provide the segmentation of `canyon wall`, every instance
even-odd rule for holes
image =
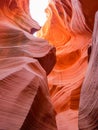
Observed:
[[[34,37],[33,34],[36,31],[40,29],[40,28],[39,24],[30,17],[29,10],[29,1],[27,0],[0,0],[0,130],[36,130],[44,130],[42,129],[49,130],[57,130],[55,118],[55,112],[51,103],[50,97],[47,80],[46,74],[50,72],[53,67],[55,63],[55,48],[51,45],[45,40],[38,38]],[[49,66],[45,65],[49,64]]]
[[[44,38],[49,41],[49,43],[55,46],[56,47],[56,51],[57,61],[55,66],[51,73],[48,77],[49,88],[53,105],[57,113],[56,119],[57,121],[58,130],[76,130],[85,128],[85,130],[87,130],[87,125],[89,126],[89,130],[93,128],[91,127],[90,129],[91,122],[89,121],[85,127],[86,118],[87,119],[88,117],[88,121],[90,117],[88,115],[83,121],[84,116],[85,116],[91,102],[89,102],[89,91],[87,98],[84,92],[85,90],[86,92],[87,85],[92,78],[92,73],[91,76],[86,84],[83,92],[81,95],[81,100],[85,100],[85,102],[81,101],[82,102],[79,110],[79,104],[81,88],[84,80],[86,71],[88,66],[88,61],[90,57],[90,46],[92,46],[92,36],[94,24],[94,20],[95,14],[98,9],[98,1],[94,0],[95,1],[89,0],[57,0],[51,0],[48,7],[46,9],[47,20],[45,24],[41,30],[39,31],[38,36]],[[80,110],[79,118],[79,129],[78,126],[78,111]],[[86,103],[87,99],[89,103],[87,107],[85,107]],[[97,116],[96,118],[96,122],[98,122]],[[92,99],[93,100],[94,99],[94,95],[93,95]],[[93,35],[98,35],[98,33],[97,33]],[[89,71],[89,76],[90,74],[90,69]],[[85,112],[82,111],[84,110]],[[97,126],[98,128],[98,123]]]
[[[0,3],[0,129],[5,130],[71,130],[93,130],[98,129],[97,104],[97,54],[98,16],[96,13],[96,20],[94,21],[96,11],[98,10],[98,0],[50,0],[47,8],[46,9],[47,20],[45,24],[42,28],[39,25],[35,20],[31,18],[29,11],[29,0],[1,0]],[[38,37],[33,36],[33,32],[39,31],[37,32]]]
[[[95,16],[94,30],[93,31],[92,41],[91,54],[90,59],[87,70],[83,84],[81,91],[80,99],[79,114],[79,126],[80,130],[97,130],[98,128],[98,98],[97,100],[98,90],[97,92],[98,88],[97,89],[98,85],[98,71],[97,73],[98,69],[98,60],[97,62],[98,56],[98,36],[97,38],[98,34],[98,10]]]

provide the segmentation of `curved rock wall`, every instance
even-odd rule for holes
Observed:
[[[95,22],[94,27],[92,43],[93,43],[92,46],[92,50],[89,64],[87,70],[85,77],[85,80],[84,80],[81,92],[80,102],[79,113],[79,126],[80,130],[97,130],[98,128],[98,97],[97,99],[98,93],[98,76],[97,78],[98,72],[97,73],[98,69],[98,48],[97,50],[98,46],[98,36],[97,38],[98,34],[98,10],[95,17]]]
[[[57,61],[55,66],[53,70],[49,76],[48,77],[49,85],[52,101],[56,110],[58,113],[62,111],[64,111],[71,108],[76,110],[78,109],[78,105],[77,105],[79,97],[79,93],[78,88],[81,88],[87,66],[88,59],[87,50],[89,46],[90,43],[91,45],[91,38],[92,32],[88,27],[85,21],[85,18],[82,12],[82,10],[81,5],[79,1],[66,1],[66,6],[63,1],[53,1],[49,3],[49,7],[45,10],[48,14],[48,19],[44,26],[41,30],[38,35],[41,36],[45,37],[48,41],[56,47],[56,51]],[[76,89],[77,91],[77,99],[74,95]],[[68,7],[70,7],[70,11],[66,11]]]
[[[55,66],[51,73],[48,77],[49,88],[51,96],[52,102],[57,113],[57,121],[58,129],[61,130],[78,130],[78,117],[79,101],[81,88],[85,75],[86,70],[88,66],[88,60],[89,56],[88,49],[92,44],[92,34],[93,30],[95,13],[98,9],[98,1],[78,0],[51,0],[46,10],[47,18],[47,20],[43,28],[39,31],[38,36],[46,39],[52,44],[56,47],[56,51],[57,61]]]
[[[98,122],[95,112],[97,113],[97,91],[96,93],[97,87],[97,61],[97,30],[96,32],[97,25],[97,19],[95,25],[95,29],[94,34],[93,31],[95,13],[98,9],[98,0],[50,0],[49,5],[46,10],[47,18],[45,25],[41,28],[37,22],[30,17],[29,10],[29,0],[0,0],[0,129],[7,130],[50,130],[93,130],[97,129],[98,127],[96,122]],[[93,43],[96,43],[91,55],[91,59],[88,49],[92,44],[92,40],[93,38]],[[39,38],[34,37],[33,33],[39,30],[38,35]],[[89,65],[90,67],[88,67],[88,57],[90,60]],[[95,67],[90,68],[92,64],[94,64]],[[78,120],[78,110],[79,112],[79,122]],[[47,79],[46,75],[48,75],[48,84]],[[87,75],[86,73],[87,67],[88,69]],[[92,74],[96,75],[92,78]],[[56,123],[55,120],[55,113],[56,115]],[[80,127],[78,129],[78,122]],[[56,56],[55,53],[55,47],[56,49]],[[92,38],[92,32],[94,37]],[[78,104],[80,99],[80,105]],[[55,108],[56,114],[54,111]]]
[[[53,67],[55,63],[55,48],[51,45],[45,40],[39,38],[35,38],[33,35],[34,32],[40,29],[40,27],[37,22],[30,18],[28,7],[29,9],[29,0],[0,0],[0,130],[36,130],[44,130],[42,129],[49,130],[57,130],[55,119],[55,113],[53,107],[51,103],[48,87],[46,74],[50,73],[50,72]],[[46,66],[49,62],[50,66]]]

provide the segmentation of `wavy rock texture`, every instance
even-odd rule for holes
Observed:
[[[93,48],[89,64],[88,66],[88,59],[90,56],[88,49],[92,44],[92,35],[94,23],[94,19],[95,13],[98,9],[98,0],[51,0],[47,9],[46,10],[47,16],[47,20],[45,24],[38,33],[39,37],[46,39],[47,40],[43,40],[39,38],[35,38],[32,34],[36,31],[40,29],[40,27],[37,22],[31,19],[28,8],[29,0],[1,0],[0,3],[0,129],[7,130],[57,130],[55,129],[62,130],[93,130],[98,129],[97,123],[98,121],[97,114],[97,61],[97,19],[97,15],[96,18],[95,27],[93,35]],[[48,79],[48,86],[47,83],[47,79],[46,74],[49,74]],[[55,120],[55,115],[54,108],[56,112],[56,123]],[[56,61],[55,58],[55,47],[56,49]],[[55,63],[57,61],[55,66],[53,70],[52,69]],[[78,110],[79,112],[79,122],[78,120]],[[80,90],[83,83],[82,91]],[[78,129],[78,122],[80,127]],[[79,103],[79,97],[80,99],[80,106]],[[81,97],[79,96],[81,91]],[[86,74],[87,68],[88,67],[88,70]],[[51,69],[53,71],[50,73]]]
[[[95,19],[95,23],[93,35],[92,54],[91,52],[91,54],[90,63],[89,63],[85,78],[85,80],[84,80],[81,92],[80,104],[79,111],[79,126],[80,130],[97,130],[98,128],[98,97],[97,99],[98,93],[98,76],[97,78],[98,72],[98,59],[97,61],[98,57],[98,36],[97,38],[98,34],[98,13],[97,11]]]
[[[40,27],[37,22],[30,18],[28,7],[29,7],[29,1],[27,0],[0,0],[0,130],[52,130],[56,130],[55,113],[50,100],[49,90],[48,89],[46,73],[50,73],[50,72],[53,67],[55,63],[55,48],[51,45],[45,40],[39,38],[35,38],[32,34],[36,31],[40,29]],[[50,63],[49,67],[46,65]]]
[[[92,43],[92,36],[94,21],[95,12],[98,10],[98,1],[94,0],[95,1],[89,0],[91,1],[85,0],[51,0],[47,9],[46,8],[47,20],[45,24],[41,30],[39,31],[38,36],[46,39],[56,47],[56,50],[57,62],[54,68],[51,73],[48,77],[49,88],[51,96],[52,102],[57,113],[56,119],[57,121],[58,130],[78,130],[78,116],[79,103],[80,93],[81,88],[85,75],[86,70],[88,65],[88,60],[89,56],[88,49],[89,47]],[[84,122],[79,121],[81,125],[79,125],[80,126],[82,126],[80,128],[84,127],[86,119],[82,121]],[[80,111],[80,120],[82,117],[82,107]],[[86,101],[82,106],[86,106]],[[84,96],[83,100],[86,97]],[[88,97],[89,99],[89,94]]]

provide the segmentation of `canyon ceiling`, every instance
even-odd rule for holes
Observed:
[[[3,130],[98,130],[98,74],[98,11],[98,0],[50,0],[48,6],[45,11],[46,11],[47,19],[43,27],[40,27],[38,23],[33,19],[31,18],[29,10],[29,0],[0,0],[0,129]],[[37,37],[32,35],[37,31]]]

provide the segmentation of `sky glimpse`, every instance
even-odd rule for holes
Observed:
[[[46,15],[45,11],[44,11],[48,4],[48,0],[30,0],[30,13],[32,17],[32,18],[38,22],[40,26],[43,26],[46,20]]]

